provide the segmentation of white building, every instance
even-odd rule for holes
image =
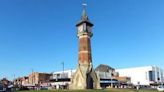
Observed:
[[[130,68],[120,69],[116,69],[116,70],[119,74],[119,76],[126,76],[131,78],[131,83],[135,85],[151,85],[159,83],[163,83],[164,82],[163,79],[163,70],[156,66],[146,66],[144,67],[140,67]]]
[[[51,85],[55,87],[57,88],[55,89],[65,88],[69,88],[68,85],[69,87],[70,83],[72,77],[76,71],[77,70],[67,70],[63,71],[53,72],[50,81],[51,79]],[[110,82],[111,83],[115,84],[117,82],[114,78],[114,76],[117,76],[117,72],[116,74],[115,69],[107,65],[100,64],[95,70],[97,74],[98,76],[99,74],[100,81],[100,85],[103,86],[109,86]]]
[[[57,88],[55,89],[59,89],[65,87],[63,88],[68,88],[69,83],[70,85],[70,81],[72,77],[72,76],[75,72],[77,70],[67,70],[63,71],[53,72],[53,75],[51,77],[51,81],[54,81],[50,84],[55,87]]]

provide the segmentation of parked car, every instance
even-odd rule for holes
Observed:
[[[6,88],[2,85],[4,84],[0,83],[0,92],[5,92],[6,90]]]
[[[157,89],[159,91],[163,91],[164,92],[164,86],[162,85],[160,86],[158,86]]]

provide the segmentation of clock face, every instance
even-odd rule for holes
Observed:
[[[79,25],[81,26],[78,26],[78,31],[81,32],[83,31],[83,25]]]
[[[85,32],[87,28],[86,27],[86,23],[84,23],[83,25],[83,29]]]
[[[91,32],[92,30],[93,29],[89,26],[87,26],[88,32]]]
[[[77,27],[79,33],[80,32],[91,32],[92,31],[92,27],[87,25],[86,24],[85,22],[84,24],[80,25]]]

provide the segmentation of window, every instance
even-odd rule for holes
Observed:
[[[149,81],[155,81],[155,72],[153,71],[149,71]]]

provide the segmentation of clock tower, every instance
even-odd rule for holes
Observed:
[[[100,82],[99,82],[100,80],[96,73],[95,72],[93,68],[92,60],[91,45],[91,38],[93,35],[92,30],[93,24],[90,22],[88,17],[86,13],[86,4],[83,4],[83,10],[82,14],[81,19],[76,25],[77,29],[78,33],[77,31],[77,36],[79,40],[79,44],[78,59],[78,65],[77,69],[75,73],[72,77],[71,82],[70,89],[100,89]]]

